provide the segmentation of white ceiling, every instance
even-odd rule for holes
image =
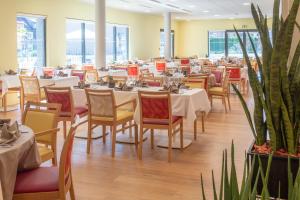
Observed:
[[[271,17],[272,13],[273,5],[273,0],[106,0],[108,8],[109,7],[136,12],[157,14],[161,14],[167,11],[174,12],[173,17],[177,19],[220,19],[247,18],[251,18],[251,11],[250,4],[252,1],[255,5],[259,5],[264,13]],[[95,0],[81,0],[86,2],[93,3]]]

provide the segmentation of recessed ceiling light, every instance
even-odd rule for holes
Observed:
[[[252,5],[248,2],[243,3],[244,6],[248,6]]]
[[[216,17],[217,17],[221,16],[218,14],[213,15]]]
[[[194,5],[190,5],[187,7],[191,8],[195,8],[197,6]]]
[[[232,20],[236,19],[233,17],[228,18],[231,20]]]
[[[209,13],[211,11],[206,10],[201,11],[204,13]]]
[[[148,13],[152,12],[150,10],[145,10],[144,12]]]

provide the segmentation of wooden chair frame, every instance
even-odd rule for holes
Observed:
[[[138,146],[138,127],[136,123],[134,121],[133,116],[125,118],[121,120],[117,120],[117,109],[132,103],[133,108],[132,106],[133,111],[135,110],[136,106],[136,100],[134,99],[123,103],[118,105],[116,105],[115,97],[113,91],[114,90],[103,90],[85,89],[86,95],[88,102],[88,134],[87,147],[87,151],[88,155],[90,153],[91,141],[92,130],[97,127],[101,125],[102,125],[103,131],[103,143],[106,143],[106,126],[110,126],[112,130],[112,157],[116,156],[115,155],[116,134],[119,132],[123,132],[127,129],[130,129],[130,134],[131,132],[131,128],[134,127],[135,137],[135,141],[136,149]],[[91,113],[92,108],[90,99],[90,95],[99,96],[111,96],[112,98],[113,112],[113,119],[112,121],[108,121],[96,120],[92,118],[94,117],[98,117]],[[122,129],[117,129],[118,125],[122,125]],[[102,116],[97,116],[100,117],[104,117]],[[128,121],[129,125],[127,126]],[[133,120],[133,125],[132,123]]]
[[[35,138],[36,136],[37,143],[42,144],[48,146],[46,147],[50,146],[53,153],[52,155],[48,154],[44,156],[46,157],[41,157],[42,162],[48,161],[48,160],[52,159],[52,163],[55,167],[57,164],[57,132],[60,130],[57,128],[58,122],[57,118],[61,108],[61,105],[57,104],[49,103],[45,103],[27,102],[24,113],[23,112],[22,123],[23,125],[29,111],[44,113],[53,113],[55,116],[55,120],[53,120],[52,129],[46,130],[41,132],[35,133]],[[40,140],[39,141],[38,137],[45,136],[50,134],[51,138],[51,142]],[[34,108],[30,107],[32,106],[36,107]]]
[[[89,74],[93,74],[96,78],[95,82],[96,80],[96,83],[99,79],[99,75],[97,69],[94,69],[90,70],[85,70],[84,75],[84,82],[89,82],[87,79],[87,75]]]
[[[183,149],[183,122],[182,118],[181,118],[174,123],[172,121],[173,116],[172,113],[172,109],[170,92],[161,92],[139,91],[138,93],[140,105],[140,120],[139,151],[139,159],[142,160],[142,153],[144,136],[145,132],[148,130],[150,129],[151,133],[151,147],[153,150],[154,146],[154,129],[167,130],[168,130],[168,162],[171,162],[172,158],[172,142],[173,138],[172,138],[178,131],[176,128],[179,124],[180,126],[179,130],[180,134],[180,146],[182,151]],[[151,98],[161,98],[163,97],[168,99],[169,112],[168,125],[148,124],[144,124],[144,122],[142,110],[142,98],[146,98],[144,97]],[[145,128],[146,130],[146,131],[144,131]]]
[[[74,102],[71,88],[69,87],[45,87],[45,92],[47,100],[48,102],[48,93],[49,91],[66,92],[70,94],[70,100],[71,112],[66,112],[62,113],[64,114],[68,117],[62,117],[60,112],[58,117],[58,121],[62,121],[63,123],[63,130],[64,138],[66,138],[67,130],[67,122],[70,121],[72,125],[73,123],[74,125],[76,114],[75,116],[74,107]],[[78,116],[81,118],[87,115],[87,113]]]
[[[70,193],[70,198],[71,200],[75,200],[74,183],[73,185],[72,171],[70,166],[70,169],[66,172],[65,172],[68,154],[68,149],[70,145],[72,145],[74,137],[75,132],[78,126],[84,123],[85,122],[81,122],[81,123],[74,125],[71,127],[67,138],[64,143],[60,158],[59,173],[59,189],[58,191],[48,192],[30,193],[18,194],[14,194],[13,199],[14,200],[51,200],[55,199],[66,200],[66,195],[69,191]]]

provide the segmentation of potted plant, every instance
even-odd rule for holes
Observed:
[[[108,87],[110,88],[114,88],[115,86],[115,82],[112,76],[109,76],[108,79]]]
[[[249,34],[248,35],[252,47],[259,67],[259,73],[256,73],[252,67],[246,48],[236,30],[237,36],[240,42],[248,69],[249,80],[253,93],[254,104],[253,119],[246,103],[241,94],[234,85],[233,87],[241,101],[255,139],[254,144],[250,147],[248,155],[253,158],[255,154],[260,156],[264,169],[266,169],[268,154],[274,153],[272,164],[270,171],[270,179],[268,187],[271,196],[275,196],[278,190],[280,183],[280,189],[283,198],[288,198],[288,182],[286,174],[288,163],[288,156],[291,156],[291,168],[294,179],[299,165],[300,152],[299,149],[300,124],[300,66],[299,62],[300,52],[300,43],[298,43],[295,53],[291,54],[291,47],[293,35],[295,27],[300,28],[296,22],[299,6],[299,0],[294,0],[292,7],[288,16],[285,20],[279,16],[280,4],[280,0],[274,0],[273,20],[272,31],[272,38],[270,37],[267,22],[267,17],[263,15],[259,7],[255,8],[253,4],[251,6],[252,14],[258,31],[260,35],[262,46],[262,58],[260,58],[256,50],[254,43]],[[261,181],[258,182],[258,190],[262,189]]]
[[[250,166],[249,159],[246,158],[244,162],[244,167],[243,176],[240,182],[238,179],[235,165],[234,150],[234,146],[232,142],[231,151],[231,163],[228,162],[227,150],[223,151],[222,165],[220,181],[220,186],[218,190],[217,189],[215,182],[214,172],[212,170],[212,176],[213,198],[209,198],[216,200],[220,199],[229,200],[250,200],[263,199],[270,200],[270,193],[268,188],[268,184],[271,178],[271,173],[270,175],[272,164],[273,154],[270,154],[267,159],[267,164],[264,166],[260,157],[254,156]],[[284,174],[288,177],[289,195],[289,200],[300,200],[300,170],[295,174],[296,178],[293,182],[292,176],[291,165],[291,160],[292,159],[288,158],[288,170]],[[207,199],[204,186],[204,182],[201,173],[201,181],[202,199],[205,200]],[[282,199],[282,194],[280,189],[276,188],[277,191],[276,196],[277,199]],[[260,178],[262,181],[262,188],[260,192],[258,189],[258,183]],[[266,170],[261,170],[266,167]],[[255,167],[257,164],[258,168]],[[239,182],[241,184],[239,187]],[[227,166],[230,165],[230,168]]]

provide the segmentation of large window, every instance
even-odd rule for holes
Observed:
[[[243,57],[243,53],[237,36],[235,31],[231,30],[228,30],[224,31],[210,31],[208,35],[209,47],[209,57],[216,58],[225,57]],[[263,54],[262,53],[262,48],[259,34],[257,31],[253,30],[238,30],[238,32],[240,36],[243,41],[243,43],[246,47],[248,54],[250,57],[254,57],[254,53],[250,40],[248,36],[248,31],[258,54],[259,55]]]
[[[160,32],[160,57],[164,57],[165,43],[165,36],[164,29],[161,29]],[[171,32],[171,57],[174,57],[174,48],[175,50],[174,45],[175,35],[173,29]]]
[[[128,60],[129,56],[129,30],[128,26],[122,25],[107,24],[106,29],[106,59],[108,63],[115,61],[117,61]]]
[[[46,65],[46,51],[45,28],[45,17],[39,16],[32,16],[18,15],[16,21],[17,19],[17,50],[18,62],[19,68],[27,68],[42,67]]]
[[[95,59],[95,37],[94,24],[91,22],[87,22],[76,20],[67,20],[66,33],[67,49],[66,47],[67,64],[74,64],[81,65],[85,63],[94,63]]]
[[[95,26],[94,22],[90,22],[77,20],[67,20],[67,32],[66,36],[67,40],[67,64],[75,64],[80,65],[88,63],[93,64],[95,63]],[[106,58],[107,62],[110,62],[124,60],[128,60],[129,36],[129,31],[128,26],[119,25],[107,24],[106,31]]]

